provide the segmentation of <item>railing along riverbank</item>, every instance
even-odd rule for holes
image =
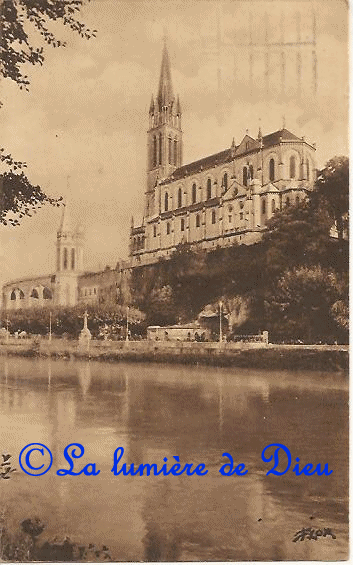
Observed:
[[[124,361],[139,362],[179,363],[195,365],[199,364],[223,367],[235,367],[273,369],[340,371],[348,371],[348,345],[286,345],[268,344],[261,342],[193,342],[171,341],[109,341],[91,340],[88,346],[83,346],[76,340],[33,338],[22,340],[10,338],[0,341],[0,355],[16,355],[28,357],[48,357],[66,359],[90,359],[114,362]]]

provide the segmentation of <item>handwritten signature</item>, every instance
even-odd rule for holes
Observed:
[[[12,467],[10,459],[11,459],[11,455],[3,453],[2,456],[2,463],[0,463],[0,479],[10,479],[11,477],[10,473],[11,473],[17,470],[16,469]]]
[[[294,534],[293,542],[302,541],[306,539],[313,540],[317,540],[321,537],[331,536],[333,540],[337,538],[330,528],[317,529],[311,528],[304,528]]]

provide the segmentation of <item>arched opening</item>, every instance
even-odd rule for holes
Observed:
[[[227,173],[224,173],[223,178],[223,187],[224,191],[226,191],[228,187],[228,177]]]
[[[168,149],[169,159],[169,164],[173,164],[173,153],[172,142],[172,138],[168,138],[168,145],[169,151]]]
[[[67,248],[64,248],[63,253],[63,269],[67,269],[68,265],[68,252]]]
[[[46,300],[52,299],[52,293],[50,289],[46,287],[43,290],[43,299],[47,299]]]
[[[247,168],[245,165],[243,168],[243,185],[246,186],[248,185],[248,177]]]
[[[153,137],[153,150],[152,165],[154,169],[157,165],[157,139],[155,135]]]
[[[254,176],[253,165],[250,165],[249,168],[249,176],[250,180],[253,180]]]
[[[266,214],[266,201],[264,198],[262,201],[262,214]]]
[[[177,166],[178,160],[178,143],[176,139],[174,141],[174,165]]]
[[[212,224],[214,224],[216,223],[216,213],[213,209],[211,218]]]
[[[160,132],[159,137],[159,165],[163,164],[162,163],[162,135]]]
[[[16,292],[17,291],[13,290],[10,297],[10,300],[15,301],[16,299]]]
[[[200,226],[200,217],[198,213],[196,216],[196,228],[199,228]]]
[[[71,270],[75,270],[75,250],[73,247],[71,250]]]
[[[168,223],[167,221],[166,230],[167,235],[169,235],[171,230],[170,225],[169,221]]]
[[[274,213],[276,208],[275,200],[273,199],[272,198],[271,209],[272,213]]]
[[[168,211],[169,200],[169,196],[167,192],[165,193],[164,202],[164,207],[165,211]]]
[[[181,222],[181,231],[184,231],[185,227],[185,221],[182,217]]]
[[[178,208],[182,207],[182,190],[183,189],[179,188],[178,193]]]
[[[270,181],[274,181],[275,179],[275,163],[273,158],[271,158],[269,162],[269,179]]]
[[[212,195],[212,182],[210,178],[208,178],[207,181],[207,199],[211,199]]]
[[[39,295],[37,289],[34,288],[31,293],[30,296],[32,298],[39,299]]]
[[[290,178],[293,179],[296,177],[296,161],[295,156],[291,156],[290,159]]]
[[[192,203],[196,203],[197,195],[197,189],[196,184],[195,182],[192,186]]]

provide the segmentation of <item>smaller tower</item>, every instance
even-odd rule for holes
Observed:
[[[83,228],[80,224],[74,231],[72,227],[69,208],[66,202],[63,209],[62,216],[57,235],[56,260],[56,273],[55,304],[63,306],[73,306],[77,304],[78,298],[78,275],[82,273],[83,269],[83,243],[84,239]]]

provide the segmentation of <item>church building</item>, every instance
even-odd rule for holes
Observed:
[[[260,128],[256,139],[247,133],[238,145],[234,139],[229,147],[217,153],[188,164],[183,164],[182,111],[179,96],[175,98],[172,84],[170,62],[167,47],[164,43],[158,92],[157,96],[152,98],[149,111],[149,128],[147,134],[147,177],[143,223],[138,226],[131,225],[130,238],[130,254],[132,266],[153,263],[161,257],[168,257],[181,243],[189,243],[204,249],[237,244],[251,244],[257,242],[266,228],[266,223],[276,211],[286,206],[298,204],[313,188],[316,176],[315,153],[316,147],[284,128],[264,136]]]

